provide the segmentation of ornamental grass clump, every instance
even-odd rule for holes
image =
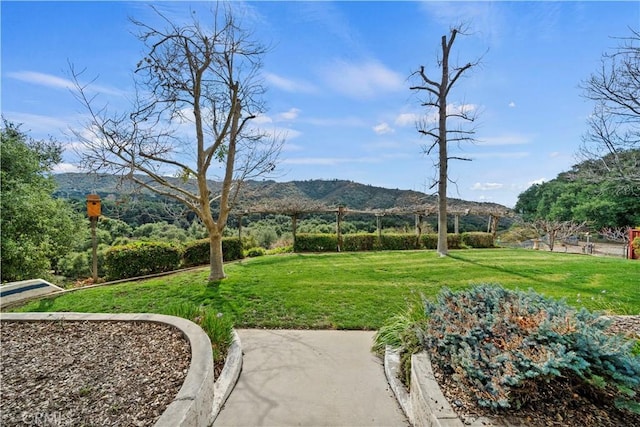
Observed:
[[[534,292],[512,291],[497,286],[480,285],[458,293],[444,288],[434,303],[426,302],[426,314],[430,319],[418,333],[418,337],[425,349],[429,351],[433,362],[446,374],[450,374],[456,382],[476,398],[479,405],[495,409],[512,407],[517,408],[536,399],[546,385],[556,380],[561,380],[572,387],[574,393],[602,399],[614,398],[617,407],[640,413],[640,357],[631,353],[634,342],[619,336],[605,333],[610,322],[584,309],[575,310],[563,302],[546,298]]]

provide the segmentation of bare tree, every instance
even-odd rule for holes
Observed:
[[[202,26],[193,13],[189,24],[178,25],[154,8],[164,23],[164,29],[131,19],[139,31],[138,38],[144,44],[146,52],[135,68],[136,93],[129,112],[112,114],[104,107],[96,107],[95,98],[89,96],[89,87],[80,83],[81,73],[70,67],[76,86],[76,95],[90,117],[83,130],[73,131],[84,145],[82,149],[82,165],[87,170],[114,173],[133,182],[142,188],[179,201],[195,213],[207,229],[210,241],[210,281],[225,278],[222,251],[222,235],[230,211],[245,180],[270,172],[274,168],[282,143],[279,138],[271,137],[250,126],[249,122],[265,109],[259,97],[264,91],[258,76],[265,48],[251,39],[250,34],[239,26],[230,8],[215,7],[209,28]]]
[[[458,34],[464,35],[463,26],[457,26],[450,30],[449,39],[445,34],[441,40],[442,57],[437,60],[440,73],[439,79],[428,77],[424,65],[411,75],[419,80],[419,84],[409,88],[420,93],[426,93],[426,97],[421,101],[421,106],[428,108],[426,118],[417,124],[419,134],[432,138],[432,143],[424,147],[424,151],[429,155],[438,147],[438,160],[437,164],[438,176],[433,186],[438,185],[438,238],[437,251],[442,257],[448,254],[447,233],[447,201],[448,163],[449,159],[470,160],[459,157],[451,157],[448,153],[448,143],[472,142],[475,129],[463,129],[462,123],[469,123],[475,121],[476,110],[463,105],[456,106],[447,102],[452,89],[463,74],[479,64],[479,60],[461,65],[450,65],[450,56],[453,45]],[[450,129],[449,124],[450,118],[458,121],[458,127]],[[437,114],[432,114],[433,119],[428,118],[433,111]]]
[[[585,97],[595,102],[594,110],[588,121],[588,131],[584,137],[580,153],[581,157],[592,160],[594,176],[613,179],[623,186],[631,184],[637,186],[640,181],[640,121],[640,32],[632,29],[631,36],[619,39],[620,43],[613,52],[603,54],[600,68],[589,77],[582,85]]]
[[[626,257],[628,253],[628,249],[630,242],[630,233],[631,227],[628,226],[624,227],[607,227],[600,230],[598,233],[606,239],[623,245],[623,256]]]
[[[554,250],[556,240],[563,240],[575,235],[586,228],[587,222],[578,223],[573,221],[563,221],[540,219],[530,224],[532,228],[540,238],[547,236],[548,242],[547,242],[550,252]]]

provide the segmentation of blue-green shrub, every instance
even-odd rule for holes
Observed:
[[[463,244],[469,247],[474,248],[494,248],[494,239],[493,234],[489,233],[481,232],[466,232],[461,234],[461,239]]]
[[[432,359],[445,373],[449,374],[483,406],[495,409],[520,405],[523,401],[535,399],[545,384],[557,378],[574,378],[578,384],[574,392],[592,396],[599,389],[614,397],[617,406],[640,409],[636,396],[640,393],[640,357],[632,354],[633,341],[605,333],[609,322],[585,309],[577,311],[563,302],[546,298],[534,292],[512,291],[496,286],[480,285],[464,291],[453,292],[445,288],[437,298],[437,303],[426,303],[426,312],[429,319],[427,325],[417,333],[425,349],[431,353]]]
[[[175,270],[179,267],[182,254],[180,248],[167,243],[159,242],[137,242],[121,246],[115,246],[106,251],[104,262],[105,272],[108,280],[114,280],[134,277]]]
[[[184,250],[182,264],[186,267],[209,264],[210,262],[210,242],[208,238],[194,241],[186,245]],[[242,242],[237,238],[223,238],[222,241],[223,261],[231,261],[243,258],[243,253]]]
[[[294,246],[294,252],[336,252],[338,244],[336,235],[330,234],[313,234],[301,233],[296,235],[296,240]]]

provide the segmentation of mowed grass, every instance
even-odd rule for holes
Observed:
[[[532,289],[547,296],[566,300],[570,305],[613,314],[640,314],[640,261],[522,250],[493,249],[452,251],[450,256],[442,258],[432,251],[408,251],[281,255],[253,258],[226,265],[225,270],[228,278],[218,283],[207,284],[207,268],[139,282],[133,282],[82,290],[50,299],[34,301],[18,310],[23,311],[134,312],[164,313],[177,303],[191,303],[232,316],[236,327],[261,328],[369,329],[378,329],[388,317],[406,308],[408,299],[421,297],[434,298],[443,286],[458,290],[479,283],[499,284],[512,289]]]

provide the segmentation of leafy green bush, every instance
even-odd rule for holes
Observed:
[[[313,234],[301,233],[296,235],[296,241],[294,245],[294,252],[336,252],[338,244],[336,235],[332,234]]]
[[[196,240],[186,245],[183,254],[182,264],[186,267],[209,264],[210,260],[210,243],[208,238],[206,239]],[[222,238],[223,261],[231,261],[243,258],[244,254],[243,251],[242,242],[237,238]]]
[[[84,278],[92,276],[93,261],[92,258],[92,249],[89,249],[83,252],[73,252],[66,255],[58,261],[57,272],[68,278],[73,279]],[[97,256],[98,276],[102,278],[105,274],[105,255],[110,246],[99,244],[97,250]]]
[[[382,234],[380,239],[379,246],[380,250],[409,250],[418,248],[417,243],[417,236],[412,234]]]
[[[244,257],[255,257],[262,256],[266,255],[266,251],[264,248],[260,247],[255,247],[247,249],[244,253]]]
[[[357,234],[347,234],[343,236],[343,240],[342,251],[370,251],[376,249],[378,239],[376,234],[366,233],[359,233]]]
[[[492,233],[478,232],[466,232],[461,234],[461,240],[463,244],[469,247],[474,248],[494,248],[494,239]]]
[[[175,270],[179,267],[182,253],[180,249],[170,244],[161,242],[137,242],[126,245],[113,247],[106,251],[105,256],[105,272],[108,280],[114,280],[170,271]]]
[[[266,250],[266,254],[270,255],[274,255],[288,253],[292,253],[293,251],[293,245],[286,245],[284,246],[280,246],[270,249]]]
[[[430,233],[421,235],[421,248],[433,250],[437,249],[438,235],[434,233]],[[449,233],[447,236],[448,248],[451,249],[461,249],[461,236],[458,234]]]
[[[430,321],[417,335],[425,349],[431,353],[432,359],[446,374],[450,375],[484,406],[492,408],[517,407],[540,396],[546,384],[555,379],[569,378],[574,386],[573,392],[586,396],[605,395],[613,396],[618,407],[640,410],[640,403],[637,399],[640,388],[640,358],[631,353],[633,342],[622,337],[605,333],[609,322],[585,309],[577,311],[565,303],[547,298],[533,292],[511,291],[497,286],[481,285],[455,293],[445,288],[439,295],[436,303],[427,303],[426,312]]]
[[[640,237],[635,237],[637,238],[634,238],[631,244],[633,249],[634,249],[634,253],[636,257],[640,257]]]

